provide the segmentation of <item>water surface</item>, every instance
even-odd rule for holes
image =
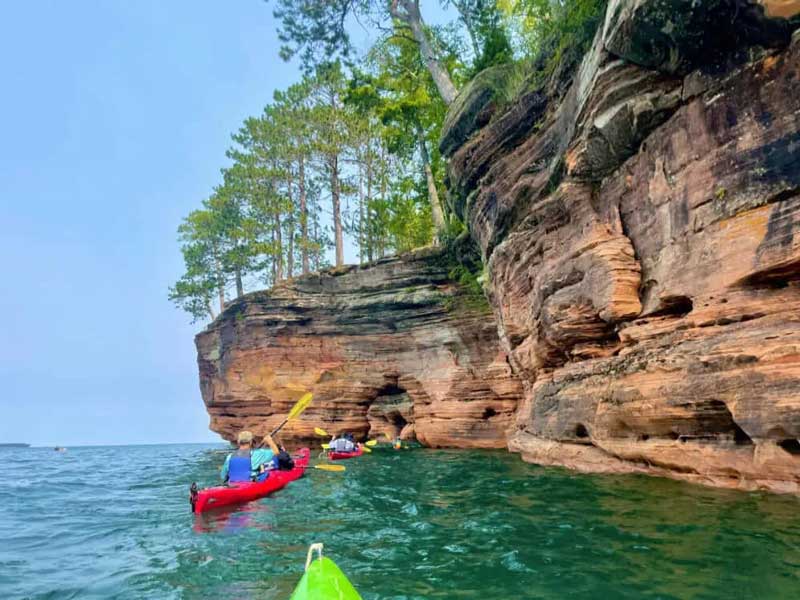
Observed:
[[[48,449],[0,449],[0,598],[97,598],[286,599],[299,579],[308,545],[320,540],[366,600],[558,598],[796,598],[800,589],[800,500],[790,497],[718,490],[640,476],[590,476],[524,464],[517,457],[501,452],[380,450],[347,463],[344,475],[315,471],[271,497],[230,511],[199,518],[191,514],[186,494],[191,481],[212,483],[225,454],[222,446],[168,445],[152,446],[72,448],[64,455]]]

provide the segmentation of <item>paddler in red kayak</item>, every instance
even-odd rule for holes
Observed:
[[[238,449],[227,456],[221,470],[221,479],[226,482],[234,482],[251,481],[262,478],[258,474],[272,467],[274,457],[278,455],[280,451],[270,435],[266,435],[264,439],[269,448],[252,448],[253,436],[252,432],[244,430],[238,436]]]
[[[347,432],[339,437],[334,436],[329,443],[329,450],[336,452],[355,452],[357,449],[353,435]]]

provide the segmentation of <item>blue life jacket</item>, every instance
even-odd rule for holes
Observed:
[[[250,451],[245,451],[239,450],[230,457],[228,468],[228,481],[235,482],[252,481],[252,473],[251,456]]]

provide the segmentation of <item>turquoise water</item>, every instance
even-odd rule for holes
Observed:
[[[60,456],[49,449],[0,449],[0,598],[109,598],[286,599],[301,575],[307,546],[319,540],[367,600],[573,598],[796,598],[800,589],[800,499],[723,491],[644,477],[588,476],[528,465],[503,452],[381,451],[347,462],[344,475],[314,471],[270,498],[206,518],[191,515],[186,494],[191,481],[211,483],[225,454],[221,446],[169,445],[121,447],[75,448]]]

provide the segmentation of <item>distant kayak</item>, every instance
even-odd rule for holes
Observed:
[[[355,451],[350,452],[334,451],[332,450],[328,452],[328,458],[331,460],[340,460],[352,458],[360,456],[363,454],[363,447],[359,443]]]
[[[322,556],[322,544],[313,544],[309,549],[306,565],[305,573],[292,594],[289,600],[363,600],[359,594],[336,564],[331,559]],[[315,549],[318,554],[318,558],[312,561],[312,554]]]
[[[310,453],[309,448],[302,448],[294,458],[295,468],[286,471],[272,470],[264,482],[239,482],[198,490],[194,486],[190,496],[193,512],[200,513],[214,508],[252,501],[270,494],[284,487],[289,483],[299,478],[303,475],[308,464]]]

